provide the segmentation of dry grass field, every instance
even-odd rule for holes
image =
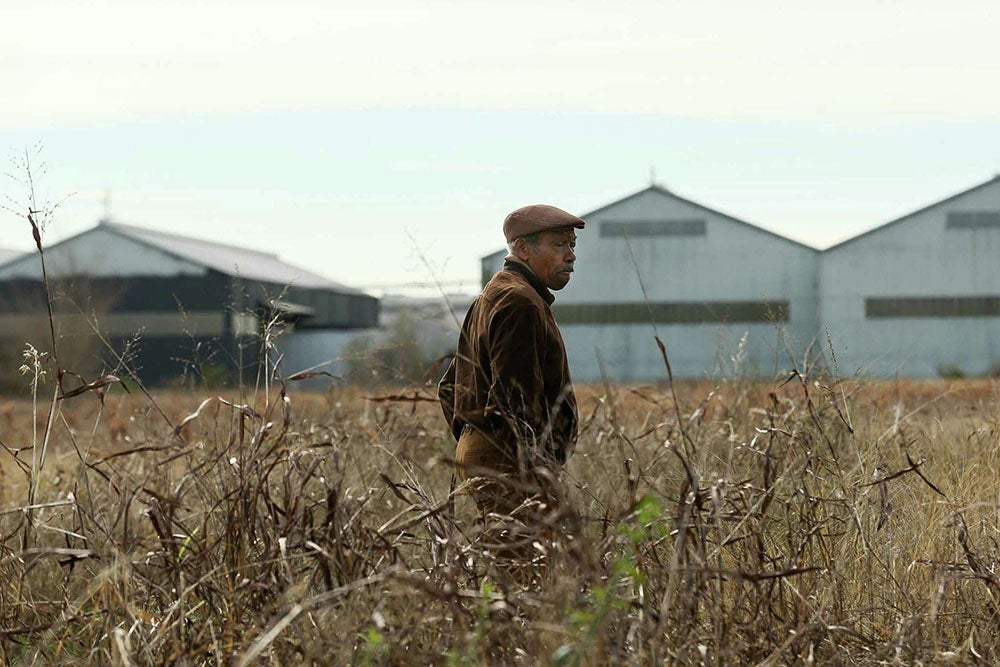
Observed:
[[[9,664],[68,664],[581,665],[995,664],[1000,661],[1000,439],[997,383],[986,381],[837,382],[794,376],[786,382],[730,382],[581,388],[582,437],[563,477],[564,512],[535,545],[534,584],[524,585],[480,541],[471,501],[459,493],[450,501],[452,443],[428,387],[376,390],[335,387],[324,393],[261,391],[245,396],[196,390],[143,394],[110,387],[103,405],[92,391],[60,402],[42,470],[31,473],[31,444],[44,430],[48,401],[0,400],[2,488],[0,499],[0,659]]]

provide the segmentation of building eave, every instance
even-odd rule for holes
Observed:
[[[825,249],[821,252],[827,253],[834,251],[854,242],[890,227],[907,221],[916,216],[924,213],[981,189],[994,184],[1000,181],[1000,174],[990,179],[923,207],[849,238]]]
[[[763,233],[774,238],[794,245],[800,248],[816,253],[820,252],[817,248],[810,246],[731,215],[679,195],[660,185],[653,184],[645,188],[601,207],[581,216],[585,220],[590,217],[598,216],[612,208],[642,195],[652,192],[674,199],[699,210],[749,228],[755,231]]]

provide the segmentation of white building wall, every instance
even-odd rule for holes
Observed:
[[[506,248],[481,258],[481,275],[482,283],[484,286],[494,274],[502,269],[503,262],[507,254]]]
[[[952,229],[946,226],[949,211],[1000,211],[1000,179],[990,182],[825,251],[820,274],[821,328],[829,330],[839,372],[844,375],[855,373],[874,376],[933,376],[953,367],[971,375],[983,374],[1000,362],[1000,317],[866,318],[865,300],[869,298],[975,296],[1000,297],[1000,228]]]
[[[675,377],[704,377],[715,372],[727,375],[740,372],[768,375],[790,367],[787,341],[791,341],[791,351],[797,358],[816,333],[818,252],[674,196],[660,189],[649,189],[585,216],[588,226],[578,234],[576,271],[568,287],[556,294],[556,308],[561,304],[665,302],[789,302],[789,320],[781,323],[693,323],[657,324],[658,335],[666,345]],[[599,381],[606,372],[608,379],[620,381],[665,379],[666,374],[651,324],[561,324],[575,381]],[[601,222],[705,219],[705,236],[658,236],[627,239],[601,236]],[[745,336],[740,367],[734,370],[733,358],[740,354],[740,340]],[[640,276],[647,292],[646,296],[640,287]]]
[[[282,376],[286,377],[305,370],[324,371],[342,379],[347,375],[347,364],[344,354],[347,344],[356,338],[374,339],[380,335],[380,329],[338,331],[334,330],[305,330],[295,331],[278,337],[275,344],[277,349],[276,359],[280,357]],[[295,382],[294,387],[315,389],[328,387],[332,383],[342,383],[342,380],[323,376]]]
[[[390,294],[383,295],[381,299],[379,325],[385,335],[392,336],[395,329],[404,328],[412,328],[416,339],[425,357],[442,355],[450,350],[458,336],[462,323],[475,295],[462,293],[431,297],[408,297]]]
[[[724,325],[712,324],[657,325],[657,329],[666,349],[674,378],[730,377],[739,375],[772,377],[792,367],[784,334],[776,325],[740,323]],[[614,325],[573,325],[561,327],[569,358],[572,377],[577,382],[598,382],[606,379],[613,382],[639,381],[650,382],[666,381],[667,377],[666,367],[655,341],[652,325]]]

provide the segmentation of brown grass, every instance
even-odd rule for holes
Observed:
[[[819,384],[796,377],[780,387],[777,383],[680,383],[680,416],[664,386],[580,388],[583,428],[577,452],[566,468],[563,487],[573,511],[561,518],[562,539],[539,543],[539,582],[520,586],[477,540],[471,500],[458,496],[454,515],[448,502],[454,445],[433,402],[368,402],[359,390],[340,388],[249,405],[237,397],[165,392],[154,397],[163,415],[144,398],[112,389],[103,407],[92,393],[65,401],[38,489],[33,530],[26,542],[25,475],[4,452],[0,566],[0,644],[5,662],[160,664],[314,663],[319,664],[864,664],[1000,661],[997,598],[1000,593],[997,385],[986,381]],[[1,410],[7,447],[30,444],[31,403],[7,400]],[[172,431],[209,399],[175,437]]]

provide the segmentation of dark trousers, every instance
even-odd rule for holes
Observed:
[[[556,492],[555,471],[549,466],[532,466],[518,460],[515,447],[509,447],[486,434],[467,427],[459,440],[456,456],[458,479],[469,483],[468,488],[485,525],[484,538],[493,543],[492,549],[497,555],[512,558],[532,557],[533,542],[549,540],[558,520],[558,496]]]

